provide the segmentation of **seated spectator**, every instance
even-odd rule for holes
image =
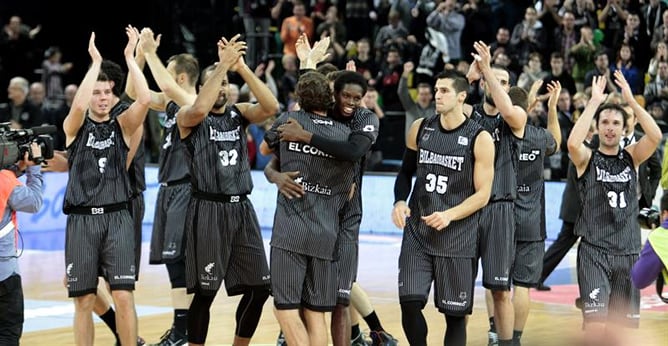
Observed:
[[[327,20],[327,12],[332,5],[333,7],[331,0],[317,0],[312,6],[310,16],[317,31],[318,26]],[[338,8],[337,11],[338,14]]]
[[[63,123],[65,118],[69,112],[75,95],[78,88],[78,84],[70,84],[64,87],[64,102],[51,113],[51,119],[47,119],[47,122],[57,127],[57,132],[52,135],[54,140],[54,149],[59,150],[65,150],[65,134],[63,128]]]
[[[298,80],[298,60],[296,55],[283,55],[282,60],[281,59],[284,72],[279,81],[278,86],[279,97],[278,98],[279,102],[283,105],[283,109],[290,109],[296,103],[294,91]]]
[[[642,9],[641,13],[642,17],[641,18],[644,28],[646,37],[652,38],[656,30],[661,28],[662,22],[662,16],[665,11],[668,10],[668,5],[665,1],[661,0],[650,0],[648,1],[644,1],[645,4]]]
[[[646,84],[643,95],[647,104],[651,104],[657,102],[666,106],[668,106],[668,61],[663,60],[658,63],[658,74],[650,82]]]
[[[598,49],[594,43],[594,36],[591,28],[587,26],[583,26],[580,30],[580,41],[570,49],[570,55],[572,62],[572,66],[571,73],[576,84],[576,88],[578,91],[582,91],[586,85],[584,82],[586,73],[590,70],[594,68],[595,64],[594,64],[596,53]]]
[[[263,81],[267,86],[274,96],[278,97],[278,90],[276,82],[272,74],[276,64],[275,61],[270,59],[265,63],[263,62],[258,65],[255,70],[255,75]],[[240,94],[248,94],[248,102],[257,102],[257,100],[250,90],[249,86],[244,83],[239,90]]]
[[[662,21],[660,26],[655,29],[652,36],[650,45],[652,50],[656,49],[659,42],[666,42],[668,38],[668,10],[665,10],[662,14]]]
[[[594,4],[594,0],[574,0],[569,1],[564,1],[563,6],[559,12],[561,16],[567,10],[572,12],[574,16],[574,21],[575,29],[578,30],[584,26],[588,26],[591,28],[598,28],[598,21],[596,11],[596,5]]]
[[[365,37],[357,41],[356,46],[356,52],[351,58],[352,61],[354,61],[356,67],[356,71],[364,76],[367,81],[375,77],[379,69],[377,64],[374,59],[374,55],[371,49],[371,45],[369,39]]]
[[[476,41],[480,40],[486,43],[490,42],[493,38],[494,33],[494,29],[490,24],[492,21],[492,12],[491,7],[486,1],[480,0],[466,0],[460,9],[465,18],[465,26],[462,35],[461,44],[463,58],[468,58],[475,52],[473,45]]]
[[[573,77],[564,70],[564,59],[562,54],[558,52],[553,52],[550,57],[550,66],[551,68],[548,76],[543,79],[543,85],[540,90],[539,95],[543,95],[547,94],[547,86],[550,82],[555,81],[559,81],[562,87],[562,91],[567,90],[570,95],[574,95],[577,91]]]
[[[379,94],[375,88],[370,86],[365,94],[362,101],[362,105],[366,108],[370,110],[380,119],[384,118],[384,113],[381,106],[379,98]]]
[[[642,94],[644,83],[644,74],[635,63],[632,47],[628,43],[623,43],[617,52],[616,60],[611,72],[618,70],[620,70],[629,84],[634,95]]]
[[[633,53],[633,60],[638,69],[642,71],[646,70],[650,57],[649,55],[650,47],[648,43],[649,39],[645,31],[642,27],[640,21],[640,17],[635,13],[629,13],[626,19],[626,24],[617,37],[617,40],[612,47],[621,47],[622,44],[626,44],[630,46]]]
[[[314,28],[312,19],[306,15],[306,8],[304,4],[301,0],[294,0],[293,15],[284,19],[281,25],[280,33],[280,37],[283,44],[283,54],[288,55],[296,55],[295,48],[295,44],[300,35],[304,33],[308,36],[309,40],[313,40],[314,36]]]
[[[524,20],[513,27],[513,32],[510,38],[510,43],[515,54],[516,63],[520,66],[526,65],[529,60],[529,54],[542,51],[546,33],[543,30],[543,24],[538,19],[536,9],[532,7],[527,7],[524,14]]]
[[[327,10],[325,16],[325,21],[319,24],[316,28],[316,37],[321,39],[324,33],[332,37],[332,30],[335,34],[335,41],[333,38],[332,43],[336,41],[339,45],[344,46],[346,41],[346,29],[344,25],[338,18],[338,11],[336,6],[330,6]]]
[[[621,42],[616,38],[621,34],[623,37],[624,28],[628,14],[629,14],[626,1],[618,0],[609,0],[607,1],[601,1],[599,5],[603,7],[598,10],[598,17],[599,27],[603,28],[604,39],[603,40],[603,45],[611,48],[616,47],[614,42]]]
[[[407,134],[411,126],[415,120],[431,115],[435,113],[435,107],[433,101],[432,85],[424,83],[417,84],[417,97],[414,98],[410,95],[408,87],[408,80],[413,72],[414,66],[413,62],[406,62],[404,65],[402,74],[397,91],[398,93],[399,99],[405,111],[405,133]]]
[[[591,87],[593,78],[597,76],[605,76],[607,81],[606,88],[606,92],[610,93],[616,91],[616,87],[614,82],[612,78],[612,71],[609,62],[608,54],[604,50],[600,49],[596,52],[594,59],[594,68],[585,73],[584,83],[585,91],[589,90]]]
[[[8,22],[0,32],[0,79],[0,83],[5,84],[12,76],[22,76],[28,79],[32,79],[35,66],[38,66],[41,57],[36,56],[34,46],[35,42],[35,38],[41,30],[41,24],[32,28],[24,22],[20,16],[14,15],[10,17]],[[5,12],[4,15],[9,14]]]
[[[579,91],[572,97],[573,114],[572,117],[574,122],[576,121],[584,110],[585,107],[589,99],[589,97],[585,92]]]
[[[443,33],[446,37],[448,49],[448,58],[454,62],[462,59],[461,37],[465,24],[465,18],[456,8],[456,0],[445,0],[438,5],[435,11],[430,14],[427,18],[427,26]]]
[[[541,80],[547,77],[548,73],[542,69],[542,58],[539,52],[534,52],[529,55],[529,59],[523,67],[523,71],[520,75],[517,84],[517,86],[521,87],[528,92],[533,84],[537,80]]]
[[[45,96],[49,107],[58,107],[63,101],[64,96],[63,79],[64,75],[72,69],[73,65],[71,62],[63,63],[62,61],[62,54],[59,48],[54,45],[45,51],[44,61],[42,63],[42,74],[41,81],[47,90]]]
[[[501,48],[505,49],[505,51],[510,57],[514,57],[514,53],[511,46],[510,41],[510,30],[505,27],[498,27],[495,37],[495,41],[489,43],[490,51],[493,55],[497,50],[497,49]]]
[[[48,119],[47,113],[49,112],[51,107],[47,102],[46,97],[46,90],[45,85],[41,82],[32,82],[29,86],[28,100],[34,105],[39,108],[42,112],[46,119]]]
[[[445,38],[442,33],[430,28],[428,28],[425,34],[428,40],[426,44],[422,48],[414,76],[415,80],[415,84],[420,83],[427,83],[431,85],[434,83],[434,75],[443,70],[447,57],[444,53],[447,51],[439,44],[445,42]]]
[[[398,87],[403,68],[401,58],[398,49],[392,47],[388,52],[385,60],[373,84],[378,91],[382,98],[383,104],[383,110],[386,112],[391,111],[402,112],[403,108],[399,100],[397,92]]]
[[[574,14],[570,11],[565,11],[562,16],[561,24],[553,33],[554,36],[553,41],[557,48],[551,50],[559,51],[564,57],[564,68],[568,73],[572,73],[573,60],[570,55],[573,47],[580,41],[580,31],[575,29],[574,23],[575,19]]]
[[[379,58],[389,54],[390,47],[393,47],[399,51],[403,50],[408,35],[408,31],[406,27],[404,27],[400,19],[400,14],[395,10],[390,10],[388,17],[388,24],[380,28],[376,36],[374,47],[377,55]]]
[[[668,122],[666,122],[666,111],[667,107],[660,102],[655,102],[648,105],[647,108],[648,113],[652,116],[661,130],[664,135],[668,133]],[[659,148],[663,150],[663,146]]]
[[[650,60],[647,72],[648,76],[650,80],[656,77],[658,72],[658,65],[659,61],[668,61],[668,46],[666,42],[659,42],[656,47],[653,57]]]
[[[495,65],[499,65],[505,67],[508,71],[510,77],[509,81],[511,85],[516,85],[518,77],[516,71],[514,62],[512,59],[506,52],[504,49],[499,49],[493,53],[493,59],[492,63]]]
[[[22,77],[15,77],[10,80],[8,90],[9,103],[0,104],[0,122],[10,122],[12,128],[18,129],[39,126],[45,123],[44,116],[40,108],[31,103],[28,99],[29,87],[29,81]]]

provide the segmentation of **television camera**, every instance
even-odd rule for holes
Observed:
[[[10,128],[10,123],[0,123],[0,168],[6,168],[15,164],[19,161],[23,160],[25,153],[29,153],[29,159],[37,164],[41,164],[44,160],[53,158],[53,139],[49,134],[55,133],[58,129],[52,125],[39,126],[28,129],[14,129]],[[41,151],[41,157],[33,157],[30,146],[33,142],[39,144]]]

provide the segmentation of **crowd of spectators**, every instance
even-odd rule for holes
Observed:
[[[664,132],[668,134],[668,47],[668,2],[661,0],[439,0],[263,0],[259,1],[240,1],[231,17],[240,18],[248,46],[246,61],[275,92],[284,110],[290,110],[295,103],[294,90],[299,72],[299,63],[294,53],[294,41],[304,32],[312,42],[330,36],[329,58],[325,61],[341,69],[351,60],[368,81],[373,107],[381,117],[380,136],[374,148],[378,156],[376,169],[384,169],[382,162],[399,160],[404,148],[405,129],[412,120],[433,111],[433,76],[445,68],[455,68],[465,73],[469,68],[474,41],[482,40],[491,46],[494,63],[508,67],[513,83],[528,90],[535,81],[543,80],[543,88],[538,91],[537,103],[530,113],[530,121],[535,124],[546,125],[545,88],[550,81],[557,80],[563,85],[558,108],[564,148],[570,130],[587,99],[593,76],[604,75],[610,81],[614,71],[621,70],[639,101],[649,109]],[[58,47],[45,47],[41,52],[42,62],[25,67],[25,62],[38,59],[22,59],[19,53],[36,54],[29,41],[39,33],[39,26],[32,28],[22,23],[20,17],[12,16],[0,36],[0,63],[8,84],[8,103],[0,105],[0,121],[26,127],[44,123],[61,124],[66,113],[68,96],[76,86],[62,85],[62,77],[73,67],[62,60]],[[563,152],[546,162],[546,176],[553,180],[565,179],[567,153]],[[231,82],[238,84],[238,100],[253,100],[239,79],[231,75]],[[266,125],[249,128],[249,137],[258,145]],[[479,103],[483,96],[476,85],[472,85],[468,103]],[[256,156],[256,169],[266,163],[266,158]],[[614,95],[618,88],[609,81],[607,92]],[[33,94],[31,84],[41,91],[43,101]]]

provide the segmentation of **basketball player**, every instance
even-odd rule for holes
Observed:
[[[129,206],[131,188],[127,168],[132,159],[129,148],[132,143],[132,137],[143,122],[147,112],[149,100],[148,85],[132,56],[140,34],[135,27],[129,26],[125,29],[129,40],[124,52],[129,74],[137,86],[138,99],[116,117],[110,115],[114,84],[101,70],[102,58],[95,45],[95,33],[91,34],[88,51],[93,61],[77,92],[71,109],[63,124],[69,156],[70,176],[67,186],[63,210],[67,214],[66,267],[68,293],[75,301],[75,338],[77,344],[93,344],[94,332],[92,316],[99,270],[110,285],[115,306],[117,310],[116,319],[120,341],[124,344],[135,344],[137,340],[137,323],[133,294],[136,277],[135,248],[135,232]]]
[[[351,136],[343,142],[315,135],[302,129],[297,123],[287,124],[281,128],[281,140],[294,140],[306,142],[340,159],[358,162],[355,195],[348,205],[342,218],[337,268],[338,276],[338,298],[336,307],[332,315],[331,329],[334,345],[345,345],[352,339],[352,343],[363,342],[363,336],[357,324],[352,329],[348,308],[350,304],[352,288],[357,276],[359,227],[362,215],[361,187],[365,158],[378,135],[378,118],[371,112],[364,108],[360,107],[362,98],[366,92],[367,84],[363,76],[349,70],[333,72],[326,76],[331,80],[335,103],[329,115],[333,118],[348,124],[352,130]],[[315,70],[317,63],[324,59],[329,42],[328,38],[315,42],[312,49],[305,35],[302,35],[296,43],[296,50],[300,60],[300,71]],[[279,191],[293,198],[299,198],[303,193],[301,187],[293,183],[289,172],[281,173],[277,171],[276,162],[272,162],[264,168],[268,180],[277,184]],[[372,325],[370,334],[375,345],[395,345],[397,340],[383,330],[374,312],[368,319]]]
[[[248,198],[253,186],[251,177],[245,130],[249,123],[260,123],[278,112],[278,102],[271,92],[244,62],[242,54],[245,50],[245,43],[238,40],[239,34],[228,41],[223,37],[218,43],[219,63],[206,68],[202,74],[203,83],[193,105],[182,106],[177,113],[176,120],[181,138],[186,146],[186,161],[189,166],[192,193],[186,216],[186,280],[188,293],[194,293],[188,316],[188,343],[195,345],[204,344],[208,331],[211,305],[224,280],[227,295],[243,295],[237,308],[234,345],[248,345],[260,319],[264,303],[269,295],[270,276],[260,229],[252,203]],[[227,106],[227,71],[235,71],[242,77],[258,100],[257,104],[243,103]]]
[[[176,115],[180,105],[192,104],[196,96],[196,85],[199,78],[199,62],[193,55],[184,53],[172,56],[167,61],[167,68],[163,65],[157,54],[159,40],[154,35],[151,29],[143,28],[135,58],[141,69],[147,63],[161,91],[151,91],[151,109],[164,112],[165,118],[161,123],[163,130],[158,167],[158,179],[160,183],[156,204],[151,242],[150,264],[165,264],[171,285],[171,297],[174,311],[172,325],[164,334],[156,345],[161,346],[178,346],[187,344],[187,317],[192,295],[186,294],[185,253],[184,232],[186,211],[191,192],[189,168],[184,164],[186,149],[181,140],[176,123]],[[134,93],[134,86],[129,82],[125,91],[132,97]]]
[[[515,219],[516,223],[515,244],[515,251],[512,275],[513,295],[512,301],[514,309],[513,342],[518,346],[528,317],[530,305],[529,288],[538,286],[541,275],[546,233],[545,216],[544,175],[543,165],[545,157],[553,154],[558,151],[561,140],[561,133],[557,115],[557,101],[562,88],[558,81],[548,83],[547,89],[549,94],[548,107],[548,128],[537,127],[528,123],[525,128],[525,134],[520,151],[517,181],[517,198],[515,202]],[[514,105],[518,105],[523,108],[527,107],[526,98],[526,92],[520,87],[514,86],[509,89],[509,95]],[[486,298],[488,309],[493,310],[491,291],[486,290]]]
[[[404,333],[411,345],[427,345],[427,324],[422,311],[427,301],[432,283],[435,291],[434,301],[438,310],[444,314],[447,326],[444,341],[447,345],[466,345],[466,315],[472,314],[475,281],[477,269],[477,245],[479,221],[479,210],[489,202],[494,176],[494,145],[491,135],[483,129],[481,125],[465,116],[462,107],[467,96],[468,84],[464,76],[453,70],[446,70],[437,76],[435,88],[435,105],[437,114],[416,120],[409,129],[402,166],[396,179],[394,188],[395,200],[392,216],[393,223],[399,228],[404,230],[399,260],[399,295]],[[411,190],[411,185],[413,174],[417,177]]]
[[[494,168],[494,182],[489,203],[481,212],[480,220],[481,230],[479,248],[483,273],[483,286],[492,291],[493,309],[488,309],[490,320],[490,341],[494,341],[497,335],[494,330],[498,331],[498,345],[511,345],[514,315],[510,292],[512,262],[514,258],[514,237],[515,231],[514,202],[517,196],[517,169],[521,140],[524,136],[524,130],[527,119],[526,111],[520,107],[513,105],[508,94],[510,88],[508,71],[504,67],[490,66],[491,55],[489,47],[484,43],[480,41],[474,43],[476,55],[468,74],[469,81],[481,78],[481,86],[485,91],[483,104],[474,106],[470,114],[470,118],[480,123],[493,136],[496,151]]]
[[[583,304],[584,336],[586,345],[623,345],[635,343],[624,338],[621,327],[638,328],[640,296],[639,290],[632,285],[630,278],[631,269],[638,257],[641,247],[640,227],[637,221],[638,210],[637,173],[638,167],[654,153],[662,137],[662,133],[653,118],[635,99],[628,83],[619,69],[614,74],[616,85],[621,89],[622,97],[636,115],[645,135],[633,144],[620,148],[620,141],[626,126],[626,111],[620,105],[603,103],[605,99],[606,81],[605,77],[595,77],[592,83],[592,95],[585,109],[573,128],[568,140],[568,150],[577,172],[578,189],[582,205],[582,211],[575,224],[575,234],[581,237],[577,260],[578,284]],[[599,138],[598,148],[592,150],[584,144],[592,119],[596,121]]]
[[[279,158],[281,171],[298,171],[299,175],[295,180],[301,184],[305,193],[301,198],[289,199],[279,192],[271,245],[271,270],[275,312],[288,343],[294,345],[325,345],[328,339],[327,326],[324,313],[333,311],[337,301],[337,277],[334,259],[339,236],[339,216],[352,194],[355,165],[353,161],[340,160],[306,143],[280,139],[280,129],[283,124],[296,122],[312,134],[336,140],[346,140],[350,134],[350,127],[326,117],[333,99],[327,78],[319,72],[308,72],[299,78],[296,91],[301,111],[287,112],[281,115],[267,133],[261,148],[265,155],[273,151]],[[305,322],[300,317],[300,308]]]

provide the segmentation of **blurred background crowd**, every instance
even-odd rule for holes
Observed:
[[[293,45],[300,34],[306,33],[312,42],[328,36],[331,40],[328,62],[342,70],[350,59],[368,81],[370,87],[363,103],[380,117],[380,134],[369,162],[370,170],[391,171],[397,169],[403,152],[405,131],[413,120],[433,112],[433,76],[445,68],[454,68],[466,73],[472,60],[473,42],[481,40],[491,45],[494,63],[508,67],[513,83],[528,90],[536,80],[543,80],[537,103],[530,113],[530,122],[546,127],[545,85],[556,79],[563,86],[558,105],[564,151],[568,134],[587,101],[592,78],[604,74],[611,82],[614,71],[621,70],[637,98],[649,111],[666,134],[668,130],[668,1],[660,0],[277,0],[178,0],[116,1],[104,11],[82,8],[78,12],[56,1],[0,2],[0,85],[8,91],[0,93],[0,122],[11,122],[13,128],[52,124],[60,128],[68,110],[68,104],[89,64],[86,48],[90,31],[95,31],[104,57],[122,63],[122,50],[126,38],[118,35],[124,25],[149,26],[162,36],[158,54],[165,60],[174,53],[189,52],[198,57],[201,67],[216,59],[215,43],[221,36],[230,37],[240,32],[248,44],[246,61],[277,95],[283,110],[289,110],[295,103],[294,90],[298,76],[298,64]],[[145,142],[150,161],[157,162],[161,114],[155,114],[147,118]],[[565,180],[568,161],[567,152],[548,158],[545,164],[546,179]],[[230,75],[232,102],[254,99],[238,76]],[[269,123],[248,128],[248,137],[258,146]],[[484,94],[472,84],[467,103],[480,103]],[[255,169],[262,169],[269,159],[251,149]],[[608,91],[612,100],[618,99],[615,83],[608,82]],[[56,135],[56,148],[62,149],[64,138]],[[662,157],[663,144],[657,153]]]

